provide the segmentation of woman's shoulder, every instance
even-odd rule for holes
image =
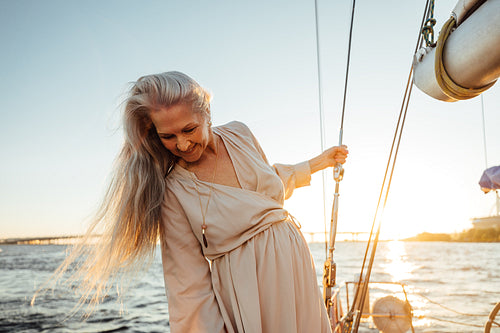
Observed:
[[[261,148],[257,140],[248,126],[242,122],[238,121],[233,121],[221,126],[215,128],[218,134],[223,134],[224,138],[241,148],[247,149],[251,151],[256,151],[261,155]]]
[[[251,132],[248,126],[242,122],[238,121],[232,121],[230,122],[220,126],[215,127],[220,130],[227,131],[231,132],[235,134],[247,134],[245,135],[251,134]]]
[[[226,135],[226,137],[234,137],[248,141],[253,142],[253,135],[251,131],[247,125],[242,122],[238,121],[232,121],[228,123],[215,128],[218,132]]]

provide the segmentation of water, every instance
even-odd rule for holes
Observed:
[[[483,332],[482,327],[495,303],[500,301],[500,243],[452,243],[386,242],[379,245],[371,281],[398,281],[406,283],[415,316],[413,323],[417,332]],[[152,266],[129,291],[125,299],[123,312],[114,297],[109,297],[86,322],[78,315],[66,318],[77,299],[68,291],[60,290],[38,298],[35,307],[29,306],[35,288],[49,276],[65,256],[65,245],[10,245],[0,247],[0,332],[169,332],[168,319],[168,306],[165,295],[160,257],[156,258]],[[338,242],[335,254],[338,281],[351,280],[359,271],[366,243]],[[310,244],[317,268],[318,282],[321,283],[322,267],[325,256],[324,244]],[[372,300],[382,295],[382,289],[370,294]],[[477,314],[480,316],[466,316],[445,309],[449,308],[465,314]],[[372,332],[377,331],[366,327],[359,331]],[[467,323],[460,326],[454,322]]]

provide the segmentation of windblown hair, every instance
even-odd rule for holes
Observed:
[[[110,288],[115,284],[120,287],[128,284],[135,275],[151,263],[160,234],[164,232],[161,221],[161,207],[165,192],[165,178],[175,165],[176,159],[162,144],[150,117],[150,112],[182,103],[192,104],[192,111],[203,112],[209,117],[211,95],[195,81],[183,73],[173,71],[159,74],[143,76],[133,83],[128,96],[124,103],[123,123],[124,127],[125,141],[115,163],[111,181],[95,217],[81,243],[75,246],[65,260],[54,273],[54,277],[40,288],[32,299],[32,305],[39,292],[55,287],[57,280],[74,287],[81,297],[78,306],[88,304],[90,311],[107,295]],[[93,241],[98,234],[97,242]]]

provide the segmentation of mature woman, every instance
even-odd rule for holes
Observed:
[[[290,196],[295,188],[309,184],[311,173],[345,161],[347,153],[346,147],[332,147],[311,160],[294,165],[277,164],[270,166],[260,146],[248,127],[237,121],[213,128],[210,119],[210,95],[191,78],[179,71],[141,77],[134,83],[125,105],[124,123],[126,140],[118,161],[114,177],[97,220],[89,234],[104,224],[104,238],[79,268],[82,273],[84,296],[98,301],[105,291],[105,281],[125,271],[132,271],[153,253],[158,237],[161,242],[164,273],[172,332],[330,332],[329,321],[320,295],[313,263],[308,247],[293,218],[283,207],[284,200]],[[71,257],[61,269],[65,270]]]

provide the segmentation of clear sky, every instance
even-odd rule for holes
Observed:
[[[121,146],[120,103],[130,82],[142,75],[171,70],[180,70],[192,76],[213,93],[212,113],[215,126],[235,119],[245,122],[255,133],[271,162],[295,163],[312,157],[321,150],[314,13],[314,1],[106,1],[2,0],[0,4],[0,95],[1,99],[0,144],[0,238],[77,234],[83,231],[103,195],[113,161]],[[417,36],[425,1],[385,1],[357,0],[349,84],[344,128],[344,143],[349,146],[350,154],[341,186],[339,231],[369,231],[373,217]],[[414,88],[383,226],[386,237],[401,237],[423,232],[452,232],[469,228],[471,217],[489,215],[495,197],[482,194],[477,184],[485,165],[480,98],[454,103],[436,101]],[[351,1],[319,1],[320,47],[326,146],[338,144]],[[303,231],[323,230],[322,176],[314,175],[311,187],[298,190],[285,206],[302,222]],[[498,84],[484,94],[488,166],[500,165],[500,88]],[[437,29],[447,20],[456,1],[442,0],[436,3]],[[329,170],[326,175],[326,216],[330,215],[333,187]]]

